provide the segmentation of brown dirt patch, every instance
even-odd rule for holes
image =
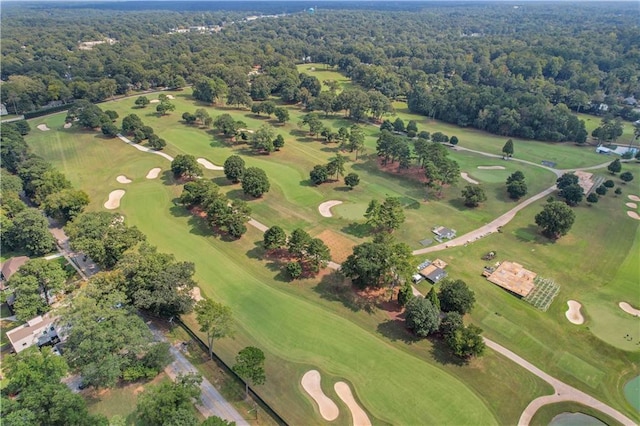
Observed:
[[[143,386],[139,386],[135,388],[133,392],[136,396],[137,395],[144,391],[144,387]]]
[[[329,247],[332,260],[337,263],[341,263],[345,261],[348,256],[352,254],[355,243],[349,239],[331,230],[325,230],[315,237],[320,239]]]
[[[407,169],[399,169],[399,162],[383,164],[379,158],[378,163],[379,169],[385,172],[405,177],[412,180],[425,184],[427,180],[424,174],[424,170],[418,166],[412,166]]]

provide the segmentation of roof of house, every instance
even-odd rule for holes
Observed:
[[[19,342],[30,336],[34,336],[34,340],[37,341],[37,338],[41,335],[43,330],[45,330],[57,320],[57,317],[49,316],[37,316],[26,323],[7,332],[6,335],[15,349],[18,349],[14,346]]]
[[[418,272],[424,277],[430,281],[435,283],[443,278],[447,275],[445,271],[434,264],[432,263]]]
[[[0,271],[4,280],[9,280],[10,277],[17,272],[18,269],[26,263],[30,258],[26,256],[16,256],[18,257],[13,257],[9,259],[5,262],[0,265]],[[4,284],[0,282],[0,289],[4,290]]]
[[[534,279],[536,278],[537,274],[524,268],[523,266],[515,262],[503,261],[487,278],[489,281],[497,285],[523,297],[525,297],[532,291],[535,286]]]
[[[434,233],[439,236],[455,235],[456,231],[445,227],[443,226],[438,226],[440,227],[436,227],[431,231]]]

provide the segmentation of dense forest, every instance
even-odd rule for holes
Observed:
[[[636,98],[640,98],[640,29],[637,18],[637,5],[630,3],[529,3],[519,6],[496,3],[477,5],[412,3],[409,10],[386,10],[382,1],[377,10],[322,9],[292,13],[247,20],[251,12],[260,17],[261,11],[177,11],[102,9],[83,9],[78,5],[13,4],[3,10],[1,98],[10,113],[23,113],[83,99],[95,102],[140,90],[158,87],[178,88],[191,83],[212,102],[244,103],[276,96],[286,103],[300,103],[309,110],[342,111],[355,120],[378,119],[392,111],[391,101],[406,100],[411,111],[461,126],[471,126],[501,135],[556,141],[586,141],[585,125],[570,111],[585,112],[636,121],[640,115],[633,107]],[[341,94],[321,92],[319,81],[299,74],[294,65],[303,61],[322,63],[349,76],[358,86]],[[89,47],[85,42],[106,41]],[[258,65],[259,72],[249,73]]]

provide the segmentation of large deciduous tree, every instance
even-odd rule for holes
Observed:
[[[465,200],[465,205],[469,207],[476,207],[487,199],[486,195],[484,191],[480,186],[476,185],[467,185],[462,191],[462,195]]]
[[[285,232],[279,225],[274,225],[265,232],[263,240],[263,245],[266,250],[270,250],[279,249],[284,247],[287,241],[287,237]]]
[[[420,296],[413,298],[407,302],[405,307],[406,313],[406,326],[420,337],[426,337],[438,330],[440,323],[439,309],[432,304],[431,301]]]
[[[233,336],[233,320],[231,308],[227,306],[209,299],[203,299],[198,302],[195,307],[196,318],[200,326],[200,331],[206,333],[210,357],[213,359],[213,347],[214,341],[225,337],[229,337]]]
[[[508,139],[504,146],[503,145],[502,151],[503,157],[510,158],[513,156],[514,152],[514,144],[512,139]]]
[[[622,167],[621,163],[619,159],[616,159],[607,166],[608,171],[612,174],[615,174],[620,172],[622,168]]]
[[[149,387],[139,396],[136,409],[138,416],[145,424],[150,425],[197,426],[199,422],[194,411],[193,405],[193,401],[199,399],[201,392],[200,383],[203,381],[200,375],[191,373],[186,375],[179,375],[174,382],[167,381],[163,382],[158,385]]]
[[[249,346],[241,350],[236,357],[236,363],[232,368],[238,375],[244,379],[246,396],[248,396],[248,384],[259,385],[264,384],[266,380],[265,369],[264,370],[265,356],[263,351],[258,348]]]
[[[29,256],[41,256],[50,252],[54,247],[54,239],[48,228],[48,222],[41,212],[33,208],[26,208],[15,215],[8,230],[3,228],[3,243],[15,250],[24,250]]]
[[[559,237],[567,234],[571,228],[575,220],[575,214],[569,206],[562,202],[553,201],[546,204],[541,212],[535,216],[535,223],[542,229],[542,233],[549,238],[554,239],[558,239]]]
[[[178,154],[174,159],[171,164],[171,169],[174,175],[174,177],[179,178],[183,177],[189,179],[193,179],[198,177],[202,175],[202,168],[197,162],[195,157],[191,155],[185,154]]]
[[[245,170],[242,179],[242,188],[245,194],[247,194],[257,198],[261,197],[264,193],[268,192],[270,188],[270,183],[266,174],[262,169],[255,167],[250,167]]]
[[[224,167],[224,171],[225,175],[228,179],[234,183],[237,183],[241,181],[245,170],[245,162],[240,156],[236,155],[232,155],[225,160]]]
[[[442,282],[438,295],[440,302],[441,309],[445,312],[455,311],[462,315],[470,312],[475,302],[475,294],[467,285],[463,280],[453,280],[447,279]]]

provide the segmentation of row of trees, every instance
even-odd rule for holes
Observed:
[[[20,131],[28,131],[28,126],[22,126],[9,123],[2,126],[0,159],[2,187],[1,201],[2,245],[5,249],[23,251],[32,256],[39,256],[47,253],[54,248],[54,240],[48,229],[48,223],[42,213],[63,221],[71,220],[83,211],[90,200],[85,192],[74,189],[64,174],[54,169],[51,164],[31,152]],[[28,207],[19,197],[22,191],[38,209]]]
[[[144,124],[137,114],[130,114],[122,119],[122,133],[126,135],[132,136],[135,143],[141,143],[145,140],[147,140],[149,147],[155,150],[162,150],[166,145],[166,141],[155,134],[153,128]]]
[[[313,169],[310,172],[310,179],[313,184],[319,185],[328,181],[335,175],[335,180],[338,180],[340,176],[344,175],[347,158],[337,152],[336,156],[331,158],[327,164],[323,165],[315,165]]]

